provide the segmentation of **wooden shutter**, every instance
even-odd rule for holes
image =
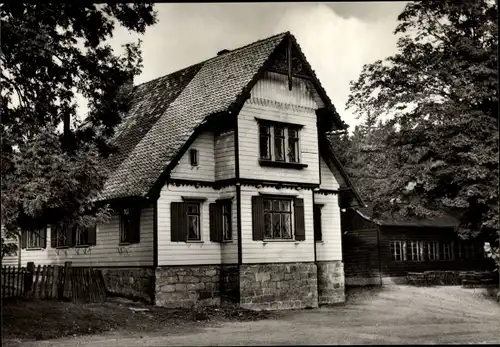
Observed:
[[[314,227],[314,237],[315,241],[321,241],[322,239],[322,227],[321,222],[322,218],[321,213],[321,206],[319,205],[314,205],[313,209]]]
[[[253,240],[263,240],[264,236],[264,227],[265,229],[264,220],[264,211],[263,196],[252,196],[252,214],[253,236]]]
[[[130,209],[131,216],[131,234],[129,237],[130,242],[133,243],[139,243],[140,241],[140,226],[141,208],[139,207],[134,207]]]
[[[72,247],[75,245],[75,237],[76,227],[72,225],[65,225],[64,228],[65,233],[66,237],[66,242],[65,246]]]
[[[223,237],[222,236],[222,205],[219,203],[211,203],[209,206],[210,229],[210,241],[217,242],[221,242]]]
[[[91,245],[96,245],[96,225],[93,226],[88,228],[87,227],[88,237],[88,244]]]
[[[178,242],[187,241],[187,204],[183,202],[171,202],[171,242]]]
[[[56,248],[57,246],[56,238],[57,232],[57,228],[59,227],[55,225],[51,225],[51,230],[50,234],[51,242],[51,248]]]
[[[304,203],[303,199],[299,198],[295,198],[294,201],[294,208],[295,230],[295,240],[300,241],[304,241],[305,239],[305,232],[304,209]]]
[[[41,239],[41,248],[46,248],[47,246],[47,228],[45,227],[39,230],[39,234]]]
[[[26,230],[22,230],[21,233],[21,248],[23,249],[27,247],[27,234]]]

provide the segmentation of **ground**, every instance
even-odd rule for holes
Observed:
[[[73,337],[42,341],[3,340],[3,345],[16,346],[21,344],[25,346],[115,346],[218,345],[321,344],[437,344],[460,343],[500,343],[500,305],[493,299],[485,295],[486,289],[467,289],[456,286],[420,287],[401,286],[389,286],[382,288],[372,288],[368,290],[353,290],[348,292],[346,305],[307,310],[282,312],[271,315],[265,319],[249,321],[234,321],[218,319],[201,323],[194,322],[184,326],[166,324],[161,328],[154,331],[125,331],[121,330],[93,335]]]

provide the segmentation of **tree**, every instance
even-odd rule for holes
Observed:
[[[84,227],[109,219],[109,208],[95,203],[106,177],[101,161],[114,150],[109,141],[115,128],[129,104],[125,86],[139,73],[142,66],[140,42],[125,44],[123,55],[117,55],[106,41],[112,37],[115,26],[120,25],[131,31],[143,34],[147,27],[157,22],[152,4],[146,3],[100,5],[64,3],[38,4],[12,2],[0,5],[1,33],[1,114],[2,205],[1,210],[2,224],[7,230],[7,237],[15,235],[20,230],[35,230],[51,224],[73,224]],[[88,102],[89,113],[83,122],[77,115],[77,95],[82,95]]]
[[[368,112],[375,117],[390,116],[389,126],[395,126],[395,131],[389,132],[383,141],[393,161],[390,166],[394,173],[382,187],[374,209],[380,211],[401,209],[400,205],[391,203],[391,199],[403,197],[409,202],[400,212],[405,215],[428,216],[444,210],[456,216],[460,222],[457,231],[462,238],[480,237],[487,241],[498,243],[498,72],[497,63],[498,35],[497,6],[495,2],[484,0],[467,1],[439,0],[428,0],[409,3],[398,17],[399,23],[394,33],[400,35],[398,41],[398,53],[384,60],[365,65],[357,81],[351,82],[351,93],[346,106],[363,118]]]

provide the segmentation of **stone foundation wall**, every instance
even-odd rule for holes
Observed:
[[[112,294],[129,298],[143,300],[149,303],[153,303],[154,293],[154,272],[152,268],[104,268],[100,269],[103,275],[107,291]]]
[[[241,307],[258,310],[296,309],[310,307],[318,307],[317,270],[315,263],[270,263],[268,264],[245,264],[241,265],[239,274],[240,278],[240,303]]]
[[[325,261],[317,262],[318,278],[318,300],[320,305],[325,304],[345,303],[345,285],[343,263],[340,261]]]
[[[233,302],[239,303],[240,294],[239,277],[239,270],[237,265],[222,265],[221,268],[220,289],[221,295],[221,299]]]
[[[220,293],[221,269],[220,265],[202,265],[198,266],[180,266],[160,267],[156,269],[155,305],[172,308],[189,308],[194,304],[207,306],[216,305],[220,305],[221,299]]]

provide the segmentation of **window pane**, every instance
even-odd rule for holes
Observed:
[[[268,199],[264,199],[264,210],[272,210],[272,200]]]
[[[270,137],[268,136],[260,136],[260,156],[261,158],[270,159]]]
[[[199,222],[199,216],[195,215],[188,215],[188,239],[191,240],[200,240],[199,235],[200,237],[199,230],[199,225],[198,220]]]
[[[298,162],[298,155],[297,157],[298,149],[298,141],[295,139],[288,138],[288,161],[291,162]]]
[[[284,159],[284,140],[285,139],[276,137],[275,140],[275,160],[279,161],[283,161]]]
[[[188,213],[198,213],[199,209],[199,208],[198,204],[188,204]]]
[[[289,200],[280,200],[280,211],[284,211],[286,212],[290,211],[291,204]]]
[[[275,126],[274,128],[274,132],[275,136],[282,137],[284,136],[284,128],[282,127]]]
[[[230,240],[232,239],[231,230],[231,221],[228,214],[224,214],[226,215],[223,215],[223,232],[224,240]]]
[[[288,137],[291,138],[297,138],[298,136],[297,137],[298,133],[297,130],[293,129],[290,129],[289,127],[288,132]]]
[[[279,204],[280,200],[273,200],[273,211],[279,211]]]
[[[268,213],[265,213],[264,216],[264,223],[265,227],[264,232],[264,238],[272,238],[272,214]]]
[[[260,126],[260,135],[269,135],[270,133],[270,128],[267,126]]]
[[[282,224],[282,237],[285,238],[291,238],[291,218],[290,214],[281,214]]]
[[[273,238],[280,238],[281,236],[281,221],[280,214],[278,213],[273,213]]]

